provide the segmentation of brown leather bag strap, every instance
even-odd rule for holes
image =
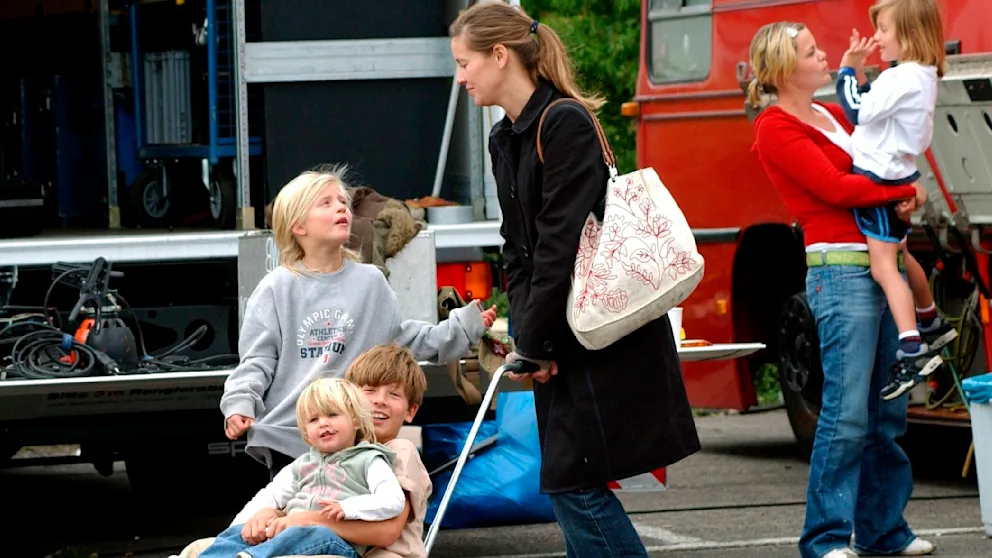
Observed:
[[[538,126],[536,143],[537,151],[540,161],[544,162],[541,140],[541,131],[545,117],[551,108],[557,104],[565,102],[571,102],[580,106],[588,113],[591,118],[603,152],[603,159],[606,165],[610,167],[615,167],[616,163],[616,159],[607,139],[604,131],[597,117],[583,104],[574,99],[568,97],[564,97],[556,100],[549,104],[542,113]]]

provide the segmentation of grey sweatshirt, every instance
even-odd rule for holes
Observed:
[[[304,271],[295,272],[280,266],[264,277],[247,302],[239,343],[240,364],[226,380],[220,406],[225,418],[237,414],[257,419],[249,433],[245,452],[271,467],[270,449],[294,458],[308,451],[296,424],[295,403],[305,385],[318,376],[343,377],[347,366],[360,354],[376,345],[391,342],[408,347],[418,360],[449,362],[466,356],[484,333],[481,310],[475,303],[450,313],[448,319],[436,325],[416,320],[402,320],[397,298],[382,273],[373,266],[346,260],[342,268],[332,273],[320,274]]]

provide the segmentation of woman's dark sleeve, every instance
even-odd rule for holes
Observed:
[[[578,105],[567,103],[553,108],[546,116],[540,139],[544,155],[542,202],[535,224],[537,240],[533,256],[534,271],[531,278],[530,291],[522,316],[514,318],[516,351],[523,356],[540,360],[554,360],[553,336],[565,322],[566,306],[576,254],[582,229],[589,214],[604,194],[608,172],[602,154],[602,148],[590,116]]]

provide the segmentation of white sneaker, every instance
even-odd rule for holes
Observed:
[[[902,556],[919,556],[932,554],[936,550],[936,546],[931,542],[918,537],[917,537],[912,540],[910,544],[897,555]]]
[[[822,557],[824,558],[857,558],[858,554],[853,550],[849,548],[846,547],[842,548],[834,549]]]
[[[936,546],[931,542],[918,537],[915,537],[906,548],[894,555],[897,556],[915,556],[930,555],[936,550]],[[866,553],[862,554],[859,553],[860,556],[876,556],[873,554]]]

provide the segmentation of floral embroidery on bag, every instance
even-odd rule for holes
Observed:
[[[689,273],[696,264],[691,251],[680,249],[672,234],[672,221],[658,210],[642,183],[636,183],[628,175],[621,184],[611,182],[606,204],[605,221],[601,225],[591,215],[587,220],[581,236],[574,267],[575,276],[585,279],[583,289],[575,296],[574,307],[580,313],[597,304],[614,313],[624,311],[632,294],[622,287],[607,292],[608,282],[617,278],[617,263],[623,273],[655,291],[661,289],[665,273],[673,281]]]

